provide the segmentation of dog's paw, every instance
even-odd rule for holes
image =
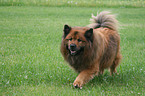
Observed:
[[[75,80],[73,84],[74,88],[77,88],[82,89],[83,83],[83,81]]]

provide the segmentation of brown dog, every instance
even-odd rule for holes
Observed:
[[[96,16],[92,16],[92,19],[90,19],[94,22],[92,23],[86,27],[71,27],[67,25],[64,26],[64,32],[61,45],[61,52],[64,58],[70,65],[73,69],[79,73],[79,74],[73,84],[75,86],[74,87],[82,89],[82,84],[83,85],[93,78],[94,76],[99,74],[103,74],[105,68],[110,68],[110,74],[116,73],[116,68],[119,64],[120,58],[121,60],[120,47],[120,37],[117,31],[117,20],[116,20],[114,15],[110,15],[110,12],[106,11],[104,11],[102,12]]]

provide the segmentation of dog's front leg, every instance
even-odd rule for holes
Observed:
[[[81,72],[80,73],[75,80],[73,84],[73,85],[75,88],[79,88],[82,89],[82,86],[88,82],[92,79],[94,78],[94,76],[98,74],[98,71],[96,70],[90,69],[86,69],[88,70],[85,70]]]

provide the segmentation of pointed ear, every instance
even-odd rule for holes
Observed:
[[[91,28],[85,32],[85,35],[86,39],[91,41],[92,43],[93,39],[93,29]]]
[[[63,29],[64,33],[64,38],[68,35],[71,29],[71,27],[67,25],[64,25],[64,31]]]

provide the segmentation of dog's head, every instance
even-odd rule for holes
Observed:
[[[81,53],[79,52],[83,52],[84,48],[89,45],[90,42],[93,42],[93,30],[92,28],[82,27],[71,27],[67,25],[64,25],[64,33],[63,37],[64,43],[69,51],[71,55],[75,55]]]

